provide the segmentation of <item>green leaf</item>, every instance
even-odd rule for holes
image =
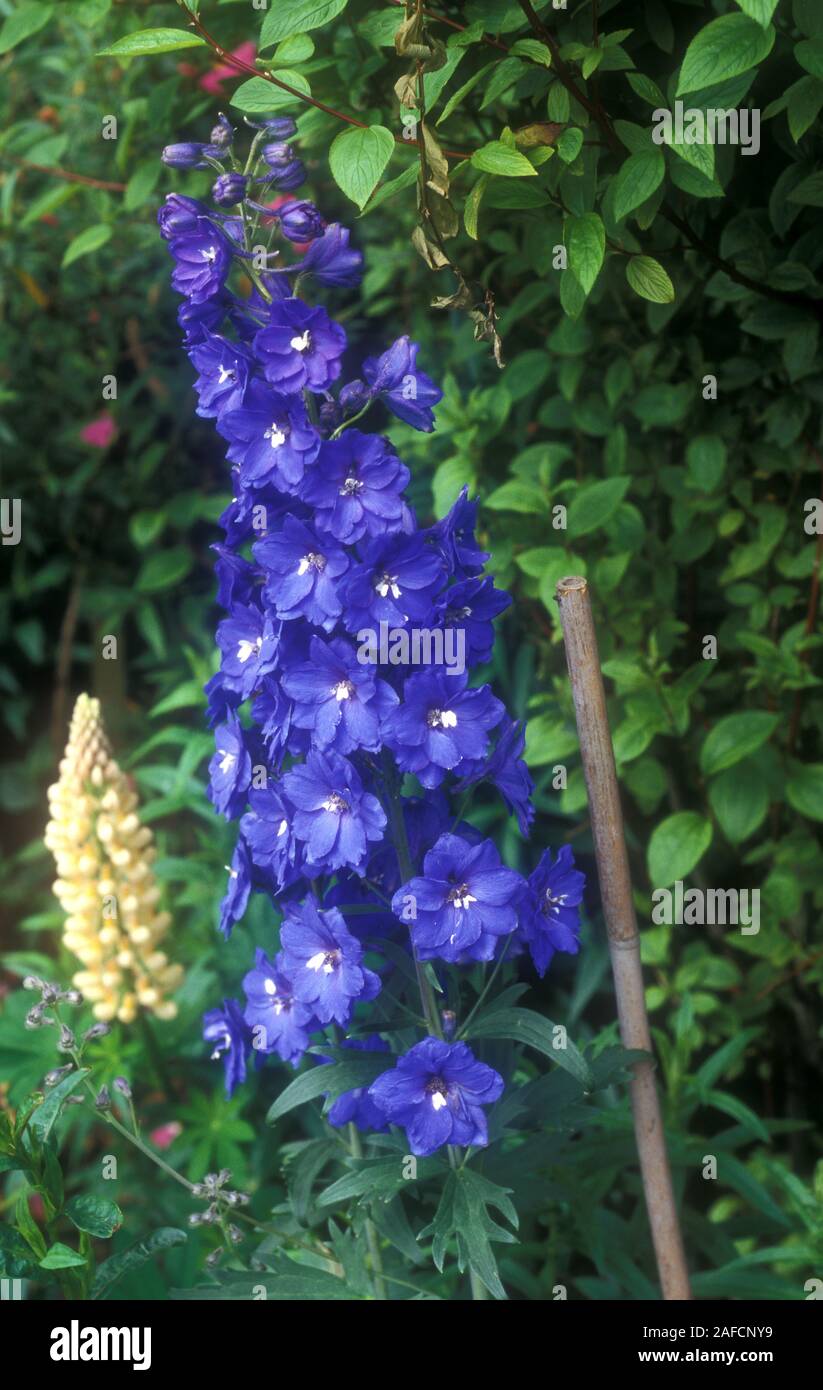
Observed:
[[[88,1074],[88,1069],[81,1069],[71,1073],[45,1094],[44,1100],[33,1113],[29,1122],[27,1132],[41,1144],[47,1139],[59,1115],[64,1101]]]
[[[751,754],[770,738],[779,721],[779,715],[761,711],[746,711],[726,716],[719,721],[709,733],[702,746],[700,757],[701,769],[707,776],[711,776],[732,766]]]
[[[787,110],[789,129],[793,140],[796,144],[815,122],[823,105],[823,81],[810,75],[802,78],[792,87],[787,95]]]
[[[510,177],[536,176],[537,171],[533,164],[519,151],[499,141],[491,141],[472,154],[471,163],[483,172]]]
[[[770,25],[765,29],[746,14],[731,13],[714,20],[701,29],[689,45],[681,67],[676,96],[699,90],[746,72],[758,64],[771,52],[775,39],[775,29]]]
[[[464,206],[464,223],[467,234],[474,240],[478,240],[478,225],[480,204],[489,182],[489,175],[482,174],[468,194]]]
[[[98,52],[97,56],[112,56],[120,58],[127,58],[157,54],[204,45],[204,40],[199,36],[189,31],[169,28],[152,28],[128,34],[115,41],[112,45]]]
[[[151,158],[139,164],[129,178],[123,200],[123,206],[126,211],[133,211],[147,201],[154,190],[159,179],[162,167],[160,161],[153,155]]]
[[[627,477],[614,477],[601,480],[585,485],[574,493],[567,515],[567,534],[570,539],[576,539],[601,527],[610,519],[622,501],[628,489],[631,480]]]
[[[788,202],[806,206],[823,207],[823,171],[817,171],[801,181],[787,196]]]
[[[491,495],[485,499],[484,506],[492,510],[511,511],[526,514],[545,513],[548,505],[545,495],[537,485],[518,479],[511,479],[493,491]]]
[[[379,181],[394,151],[395,142],[391,132],[382,126],[376,125],[363,129],[355,128],[343,132],[334,139],[329,152],[329,165],[334,180],[344,193],[362,210]]]
[[[823,764],[794,764],[786,786],[787,799],[794,809],[802,815],[814,820],[823,821]]]
[[[72,239],[65,251],[60,265],[65,268],[83,256],[95,251],[108,242],[112,235],[113,229],[109,224],[97,224],[87,228]]]
[[[766,817],[769,802],[768,785],[757,763],[744,761],[718,775],[709,787],[709,801],[724,834],[735,845],[750,837]]]
[[[541,1014],[522,1008],[492,1009],[489,1013],[477,1015],[465,1031],[465,1038],[501,1038],[521,1043],[538,1051],[576,1078],[587,1091],[592,1087],[592,1075],[587,1062],[577,1047],[565,1034],[565,1029],[561,1029]]]
[[[704,492],[711,492],[720,482],[724,474],[727,459],[725,443],[718,435],[699,435],[689,443],[686,454],[689,482]]]
[[[571,164],[577,157],[583,145],[583,131],[578,127],[574,126],[562,132],[556,143],[557,152],[564,163]]]
[[[0,30],[0,55],[7,53],[18,44],[39,31],[49,22],[54,11],[54,4],[44,3],[40,0],[32,0],[32,2],[18,7],[5,19]]]
[[[347,0],[275,0],[264,17],[261,31],[259,48],[263,50],[285,38],[321,27],[341,13],[346,8]]]
[[[231,97],[231,105],[246,113],[263,115],[287,107],[301,104],[300,97],[286,91],[261,77],[253,77],[239,86]],[[311,96],[310,85],[304,76],[298,71],[290,69],[279,69],[272,72],[272,76],[286,83],[298,93]]]
[[[803,40],[795,46],[794,55],[799,65],[814,77],[823,80],[823,36],[810,39]]]
[[[87,1261],[85,1257],[64,1244],[57,1242],[51,1246],[45,1257],[39,1261],[39,1267],[48,1270],[56,1270],[86,1266]]]
[[[324,1270],[302,1266],[284,1255],[266,1255],[266,1264],[276,1272],[270,1273],[256,1270],[249,1273],[221,1272],[216,1275],[217,1283],[209,1286],[171,1290],[170,1297],[176,1301],[250,1301],[259,1296],[255,1291],[263,1287],[267,1301],[303,1302],[308,1301],[359,1301],[360,1297],[349,1290],[344,1278],[333,1275]]]
[[[94,1279],[89,1296],[92,1300],[105,1298],[117,1281],[125,1275],[139,1268],[155,1255],[167,1249],[184,1244],[188,1238],[186,1232],[176,1228],[164,1227],[158,1229],[146,1238],[124,1251],[111,1256],[100,1264]]]
[[[346,1091],[370,1085],[377,1077],[394,1066],[394,1058],[389,1054],[384,1053],[379,1055],[365,1054],[331,1064],[319,1064],[294,1079],[281,1093],[267,1112],[267,1123],[271,1124],[293,1109],[321,1095],[328,1095],[329,1103]]]
[[[98,1238],[110,1238],[123,1222],[123,1215],[117,1204],[107,1198],[91,1195],[81,1195],[71,1199],[65,1206],[65,1214],[77,1229]]]
[[[710,845],[713,833],[711,822],[695,812],[683,811],[669,816],[654,829],[648,846],[647,864],[650,881],[655,889],[666,889],[677,880],[685,878],[697,864]]]
[[[741,10],[751,18],[764,27],[768,25],[777,6],[778,0],[735,0]]]
[[[306,62],[315,53],[315,44],[309,35],[300,33],[290,37],[278,44],[275,56],[276,61],[286,64]]]
[[[136,582],[136,589],[142,593],[155,592],[169,588],[178,583],[189,573],[192,567],[192,556],[189,550],[183,547],[172,547],[148,557],[140,569]]]
[[[603,263],[605,251],[605,231],[601,217],[596,213],[591,212],[569,219],[567,225],[568,264],[587,296],[593,287]]]
[[[548,46],[536,39],[524,38],[516,41],[509,50],[512,54],[530,58],[533,61],[547,67],[551,67],[551,52]]]
[[[367,1159],[357,1163],[353,1170],[335,1181],[316,1198],[317,1206],[328,1206],[360,1197],[377,1198],[387,1198],[407,1185],[408,1181],[403,1175],[405,1166],[402,1154],[398,1154],[390,1158]],[[418,1159],[415,1184],[445,1171],[443,1163],[436,1159]]]
[[[616,178],[614,194],[614,216],[619,222],[645,202],[656,190],[663,180],[665,173],[665,159],[660,149],[650,149],[629,156],[622,166]]]
[[[766,1127],[756,1114],[746,1105],[736,1097],[730,1094],[714,1090],[710,1090],[702,1095],[703,1104],[713,1107],[728,1115],[735,1120],[753,1137],[761,1140],[766,1143],[770,1143],[770,1135]]]
[[[654,303],[671,303],[675,297],[675,291],[672,281],[665,270],[656,259],[646,256],[633,256],[628,261],[626,267],[627,280],[632,289],[640,296]]]

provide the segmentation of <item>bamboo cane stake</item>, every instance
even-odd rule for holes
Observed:
[[[559,580],[556,593],[564,637],[588,799],[588,804],[617,1001],[621,1037],[624,1047],[651,1053],[651,1039],[645,1003],[637,923],[634,907],[614,758],[587,581],[580,576]],[[630,1089],[634,1127],[646,1203],[663,1298],[667,1300],[688,1300],[692,1296],[675,1201],[652,1060],[635,1062]]]

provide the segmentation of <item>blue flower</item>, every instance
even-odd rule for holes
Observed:
[[[469,768],[465,764],[461,766],[461,790],[472,784],[485,780],[492,782],[500,792],[510,813],[516,815],[521,834],[528,836],[531,823],[534,817],[534,809],[531,800],[534,789],[532,778],[522,757],[525,746],[525,727],[520,721],[513,721],[506,715],[499,728],[496,746],[490,756]]]
[[[292,146],[285,142],[280,141],[269,143],[263,146],[261,153],[269,172],[261,181],[274,184],[279,191],[291,191],[299,186],[305,181],[306,175],[305,167],[300,159],[296,157]]]
[[[207,1011],[203,1017],[203,1039],[213,1045],[211,1060],[223,1058],[226,1092],[230,1098],[236,1088],[245,1081],[247,1059],[250,1046],[250,1031],[245,1023],[239,1003],[232,999],[225,999],[222,1007]]]
[[[559,951],[575,954],[579,951],[580,911],[586,879],[584,874],[574,867],[574,857],[570,846],[564,845],[560,849],[553,864],[550,850],[545,851],[528,881],[529,890],[524,902],[521,918],[521,933],[530,951],[536,970],[542,979],[555,953]]]
[[[240,824],[241,834],[248,847],[254,865],[261,870],[274,888],[281,890],[294,884],[299,879],[299,853],[292,826],[293,811],[284,798],[278,785],[251,790],[248,797],[250,809],[242,818]]]
[[[216,751],[209,763],[210,786],[209,796],[216,810],[227,819],[236,818],[246,804],[248,788],[251,780],[252,763],[244,741],[243,731],[236,716],[232,716],[228,721],[215,730]]]
[[[488,733],[504,716],[505,708],[486,685],[476,689],[468,689],[468,675],[429,670],[412,675],[405,682],[402,701],[385,719],[384,740],[394,753],[398,767],[403,771],[414,773],[425,787],[432,789],[441,785],[447,771],[458,769],[463,759],[484,758],[488,745]]]
[[[236,691],[245,699],[251,694],[264,674],[273,670],[276,666],[278,641],[273,620],[255,607],[236,604],[230,617],[220,623],[217,630],[217,642],[223,653],[221,668],[226,685]]]
[[[330,632],[343,611],[335,581],[348,569],[349,560],[344,551],[327,537],[320,538],[314,530],[291,515],[284,520],[281,531],[257,543],[253,548],[255,558],[267,574],[263,599],[274,606],[277,616],[285,620],[305,618]]]
[[[295,809],[293,824],[296,838],[305,843],[306,863],[309,868],[332,870],[345,867],[360,871],[367,852],[367,843],[381,841],[386,821],[385,814],[376,797],[364,790],[360,777],[351,763],[337,753],[312,751],[304,763],[291,769],[283,778],[283,790]]]
[[[333,322],[322,308],[311,308],[299,299],[291,298],[273,303],[270,308],[268,323],[254,336],[254,349],[267,380],[283,393],[292,393],[307,389],[314,392],[324,392],[340,374],[342,354],[346,346],[346,335],[341,326]]]
[[[468,500],[468,489],[465,485],[452,507],[445,517],[431,529],[431,534],[450,566],[450,571],[458,578],[469,577],[480,573],[489,557],[488,553],[479,549],[474,534],[478,504]]]
[[[157,214],[157,219],[163,239],[168,240],[175,236],[193,233],[198,229],[201,219],[208,220],[209,210],[201,201],[173,192],[167,195]]]
[[[440,958],[449,962],[492,959],[498,937],[512,932],[517,925],[517,905],[525,889],[525,882],[518,873],[503,866],[496,848],[490,839],[472,845],[459,836],[447,833],[441,836],[424,857],[422,877],[414,877],[395,893],[391,904],[395,914],[409,925],[415,949],[422,959]]]
[[[381,721],[397,702],[396,693],[383,681],[377,679],[374,670],[359,663],[354,649],[343,639],[337,638],[328,643],[317,637],[312,637],[308,661],[283,672],[282,687],[294,702],[293,720],[296,726],[311,730],[313,744],[320,749],[333,748],[340,753],[348,754],[358,750],[379,751]]]
[[[173,236],[168,243],[169,250],[176,263],[171,277],[173,288],[196,304],[211,298],[221,291],[232,263],[233,253],[231,245],[221,229],[207,219],[198,219],[197,227],[189,233]]]
[[[216,602],[227,611],[236,603],[246,606],[251,598],[255,585],[256,572],[249,562],[226,546],[216,543],[210,547],[219,556],[215,566],[215,572],[218,582]]]
[[[318,1023],[311,1009],[295,998],[282,951],[278,954],[273,964],[261,948],[256,948],[254,968],[244,976],[243,987],[247,1001],[244,1018],[251,1031],[252,1045],[258,1053],[276,1053],[284,1061],[296,1068],[309,1045],[310,1034],[318,1028]]]
[[[201,341],[189,350],[189,358],[200,373],[194,385],[199,398],[197,414],[202,417],[215,417],[226,411],[232,411],[241,405],[253,363],[250,353],[243,347],[205,328]]]
[[[428,1036],[399,1059],[395,1068],[382,1074],[369,1088],[368,1094],[389,1121],[406,1129],[411,1153],[419,1157],[430,1156],[445,1144],[482,1147],[488,1143],[487,1122],[482,1106],[495,1102],[502,1094],[504,1082],[499,1073],[476,1059],[466,1043],[451,1044]]]
[[[236,922],[240,920],[245,913],[251,889],[251,863],[248,849],[241,834],[238,838],[231,864],[227,869],[229,877],[225,894],[221,903],[219,928],[223,936],[228,939]]]
[[[301,498],[315,509],[316,524],[344,544],[350,544],[367,535],[372,537],[408,528],[409,512],[401,496],[409,480],[409,470],[403,465],[386,439],[367,435],[351,428],[340,439],[323,442],[316,467],[307,477],[300,491]]]
[[[349,1091],[341,1093],[328,1110],[326,1117],[330,1124],[338,1128],[352,1122],[361,1131],[385,1132],[389,1127],[388,1120],[372,1099],[366,1087],[358,1087]],[[365,1052],[389,1052],[389,1046],[379,1035],[375,1034],[365,1039],[345,1039],[342,1047]]]
[[[320,436],[309,421],[303,402],[299,396],[279,394],[264,383],[255,380],[249,388],[242,403],[222,415],[218,423],[218,431],[231,443],[227,458],[240,465],[240,477],[244,486],[253,488],[273,484],[285,492],[292,491],[303,478],[305,470],[316,458],[321,445]]]
[[[169,167],[201,169],[208,167],[207,162],[203,157],[204,147],[202,143],[194,142],[181,142],[174,144],[168,145],[163,148],[161,155],[162,162]]]
[[[421,532],[406,535],[402,533],[363,542],[360,548],[361,562],[352,566],[342,583],[343,620],[349,632],[357,633],[365,627],[376,628],[383,621],[394,627],[405,627],[407,621],[421,622],[431,615],[433,598],[445,581],[444,561],[426,542]]]
[[[419,346],[404,335],[378,358],[367,358],[363,364],[363,373],[374,395],[383,397],[395,415],[418,430],[429,432],[435,428],[432,407],[442,399],[443,393],[428,376],[415,366]]]
[[[312,1009],[320,1023],[327,1024],[333,1021],[344,1027],[348,1025],[355,1002],[373,1000],[381,988],[379,976],[362,965],[363,949],[359,941],[349,932],[339,911],[334,908],[321,912],[314,899],[308,898],[302,906],[290,905],[281,928],[284,967],[292,983],[295,997]]]
[[[361,253],[349,246],[350,231],[336,222],[327,226],[323,235],[312,242],[299,265],[292,268],[301,275],[311,275],[319,283],[327,286],[352,287],[358,286],[362,278],[363,257]]]
[[[432,626],[464,633],[465,661],[470,665],[485,664],[491,660],[495,637],[493,619],[512,604],[510,594],[496,588],[491,577],[466,579],[453,585],[439,597]]]

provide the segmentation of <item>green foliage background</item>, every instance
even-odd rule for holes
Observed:
[[[206,193],[208,174],[175,179],[157,160],[163,143],[206,136],[218,110],[280,109],[297,115],[311,193],[327,215],[349,223],[368,265],[362,293],[338,305],[356,358],[407,331],[421,344],[421,363],[447,386],[433,438],[393,428],[421,515],[442,515],[464,482],[479,494],[491,569],[517,600],[502,622],[493,674],[514,713],[529,720],[527,750],[538,788],[534,846],[569,842],[592,870],[589,823],[553,590],[561,574],[589,576],[604,661],[669,1139],[695,1287],[702,1296],[798,1299],[823,1269],[820,1138],[823,764],[818,595],[821,542],[804,504],[823,495],[820,414],[823,13],[815,0],[601,0],[567,7],[470,0],[394,42],[409,6],[281,0],[262,14],[241,3],[201,3],[201,18],[225,49],[255,41],[267,70],[372,129],[365,134],[255,78],[225,77],[220,97],[198,85],[217,60],[204,43],[130,58],[95,55],[137,31],[186,25],[174,3],[0,1],[2,342],[0,360],[2,494],[23,500],[23,543],[2,550],[2,719],[7,992],[0,1027],[4,1104],[19,1106],[53,1063],[52,1038],[22,1031],[21,973],[69,976],[41,831],[73,693],[93,688],[160,842],[160,870],[175,919],[171,953],[188,964],[179,1020],[154,1030],[118,1029],[97,1050],[99,1079],[130,1075],[146,1128],[173,1120],[182,1127],[167,1157],[192,1177],[225,1164],[279,1229],[259,1255],[274,1297],[331,1297],[303,1247],[329,1240],[354,1297],[364,1288],[361,1193],[311,1107],[262,1123],[285,1078],[271,1067],[229,1103],[199,1044],[199,1015],[236,985],[268,922],[260,902],[229,946],[216,946],[215,921],[231,839],[205,800],[202,686],[213,669],[210,544],[227,494],[227,474],[214,433],[197,419],[153,211],[167,190]],[[565,1023],[599,1071],[593,1100],[568,1072],[523,1072],[541,1136],[488,1158],[485,1177],[514,1193],[520,1244],[503,1244],[499,1272],[509,1297],[641,1298],[654,1296],[655,1280],[619,1059],[604,930],[593,890],[581,956],[555,966],[530,1006]],[[761,890],[760,933],[651,925],[651,892],[681,878],[693,886]],[[690,108],[754,106],[762,113],[761,150],[652,142],[652,111],[680,99]],[[116,1197],[125,1217],[114,1250],[187,1223],[188,1196],[125,1153]],[[435,1211],[397,1197],[379,1230],[418,1296],[466,1296],[454,1259],[430,1274],[415,1237]],[[132,1261],[110,1296],[158,1297],[202,1283],[203,1236],[159,1240],[161,1260]],[[68,1194],[100,1193],[99,1158],[111,1141],[94,1118],[72,1110],[58,1124]],[[473,813],[513,866],[529,869],[536,855],[496,808]],[[79,431],[106,410],[117,434],[105,450],[82,442]],[[6,1267],[30,1265],[33,1245],[2,1224]],[[485,1193],[462,1194],[468,1220],[489,1221]],[[404,114],[426,143],[423,194],[418,148],[402,138]],[[12,1172],[3,1209],[10,1217],[28,1201]],[[229,1271],[198,1295],[232,1297]],[[101,660],[103,635],[118,636],[118,661]],[[701,1177],[704,1154],[718,1154],[718,1180]],[[117,376],[117,401],[102,400],[105,375]],[[107,114],[117,116],[117,140],[100,135]],[[47,1193],[43,1169],[28,1182]]]

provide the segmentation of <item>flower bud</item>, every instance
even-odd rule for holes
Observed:
[[[280,141],[288,139],[296,133],[297,127],[296,123],[292,117],[277,117],[268,119],[262,123],[260,128],[266,129],[274,140]]]
[[[112,1105],[110,1093],[107,1086],[102,1086],[95,1097],[95,1106],[97,1110],[102,1111],[110,1110]]]
[[[372,392],[362,380],[358,379],[344,385],[339,394],[339,403],[344,415],[351,415],[360,411],[367,404]]]
[[[73,1062],[52,1070],[45,1076],[43,1084],[45,1089],[50,1089],[57,1085],[65,1076],[73,1070]]]
[[[90,1026],[83,1035],[83,1042],[85,1043],[90,1041],[107,1035],[111,1030],[109,1023],[101,1021]]]
[[[224,151],[231,147],[234,134],[234,128],[226,115],[222,111],[219,115],[217,124],[213,127],[210,136],[210,147]]]
[[[132,1098],[132,1090],[128,1081],[125,1077],[119,1076],[112,1081],[112,1088],[129,1100]]]
[[[277,212],[283,234],[290,240],[297,242],[304,242],[312,240],[323,235],[324,223],[316,207],[310,201],[293,199],[284,204]]]
[[[71,1052],[76,1046],[76,1041],[75,1036],[71,1029],[65,1025],[61,1025],[59,1038],[57,1046],[59,1052]]]
[[[22,982],[22,988],[26,990],[42,990],[44,986],[44,981],[35,976],[29,975],[24,978]]]
[[[203,168],[208,166],[202,156],[204,147],[202,143],[190,142],[183,142],[165,146],[161,154],[161,161],[169,167],[182,168]]]
[[[228,172],[219,175],[212,187],[212,196],[215,203],[222,207],[232,206],[241,202],[245,196],[247,184],[247,178],[240,172]]]

